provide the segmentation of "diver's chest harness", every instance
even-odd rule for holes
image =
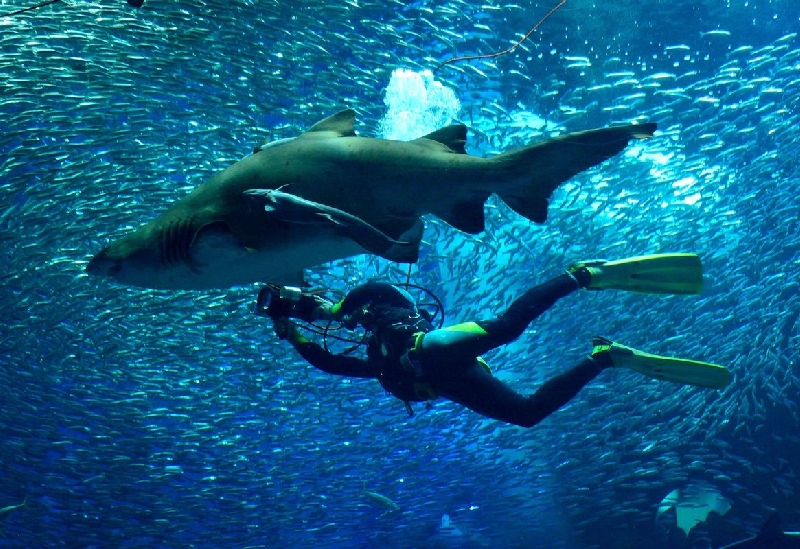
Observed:
[[[383,318],[376,323],[367,351],[370,360],[379,366],[378,380],[386,391],[404,402],[409,415],[414,415],[410,403],[436,400],[437,395],[427,380],[421,363],[417,357],[423,335],[434,328],[424,317],[402,310],[397,310],[385,312]]]

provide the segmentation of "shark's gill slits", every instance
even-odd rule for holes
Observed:
[[[192,223],[187,220],[182,219],[172,222],[161,234],[159,246],[160,259],[163,266],[173,266],[179,264],[190,264],[189,248],[192,240]]]

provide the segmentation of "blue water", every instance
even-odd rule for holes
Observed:
[[[582,358],[596,332],[645,350],[725,364],[734,373],[731,385],[719,393],[655,382],[621,370],[604,373],[567,406],[531,430],[503,425],[441,400],[411,417],[374,382],[332,378],[305,365],[251,310],[258,287],[195,292],[130,289],[85,275],[84,266],[102,246],[153,218],[175,200],[246,154],[266,138],[290,137],[346,106],[356,109],[358,133],[373,136],[386,128],[388,87],[396,68],[421,74],[447,58],[505,49],[553,6],[547,3],[415,2],[149,2],[139,11],[122,2],[80,2],[61,2],[0,22],[0,237],[2,241],[0,367],[0,546],[12,548],[475,548],[715,547],[755,533],[770,513],[778,511],[787,530],[800,530],[799,338],[800,225],[798,147],[800,140],[800,9],[794,0],[610,4],[571,0],[517,51],[494,60],[452,64],[434,75],[461,103],[457,118],[469,125],[468,151],[485,156],[569,131],[636,121],[658,121],[657,136],[565,184],[552,199],[548,223],[534,226],[493,198],[487,206],[487,231],[472,238],[428,217],[422,258],[411,277],[443,298],[449,324],[499,312],[515,295],[581,259],[691,250],[703,258],[707,286],[699,298],[582,292],[558,304],[514,343],[487,356],[497,376],[525,393]],[[405,269],[371,257],[360,256],[310,270],[309,280],[341,292],[373,276],[402,281]],[[726,503],[685,536],[659,504],[673,490],[711,495]],[[399,95],[427,113],[433,100],[403,86]],[[391,511],[363,492],[364,487],[393,500],[400,509]],[[423,135],[423,121],[393,128]],[[21,7],[16,1],[0,1],[0,14]]]

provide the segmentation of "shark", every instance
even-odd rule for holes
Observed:
[[[537,224],[547,220],[549,199],[556,188],[574,176],[622,152],[632,140],[651,138],[657,128],[655,123],[633,124],[569,133],[485,158],[465,153],[467,126],[453,124],[408,142],[355,135],[355,111],[347,108],[317,123],[298,136],[258,145],[249,155],[220,172],[168,207],[165,212],[135,231],[120,237],[94,256],[85,267],[88,274],[105,277],[125,285],[159,289],[212,289],[262,283],[302,286],[304,269],[366,252],[401,264],[418,261],[424,226],[421,217],[430,213],[466,234],[477,234],[484,230],[484,203],[493,193],[517,213]]]
[[[720,547],[720,549],[800,549],[800,532],[786,532],[782,530],[780,518],[776,512],[768,518],[759,531],[758,535]]]

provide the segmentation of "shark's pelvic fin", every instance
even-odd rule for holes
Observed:
[[[471,200],[455,203],[449,210],[437,212],[440,217],[450,225],[459,230],[469,234],[477,234],[483,231],[485,227],[484,208],[484,204],[489,195],[472,198]]]
[[[397,244],[393,244],[380,255],[391,261],[398,263],[417,263],[419,256],[420,246],[424,230],[424,223],[421,219],[417,219],[410,229],[401,234]]]

